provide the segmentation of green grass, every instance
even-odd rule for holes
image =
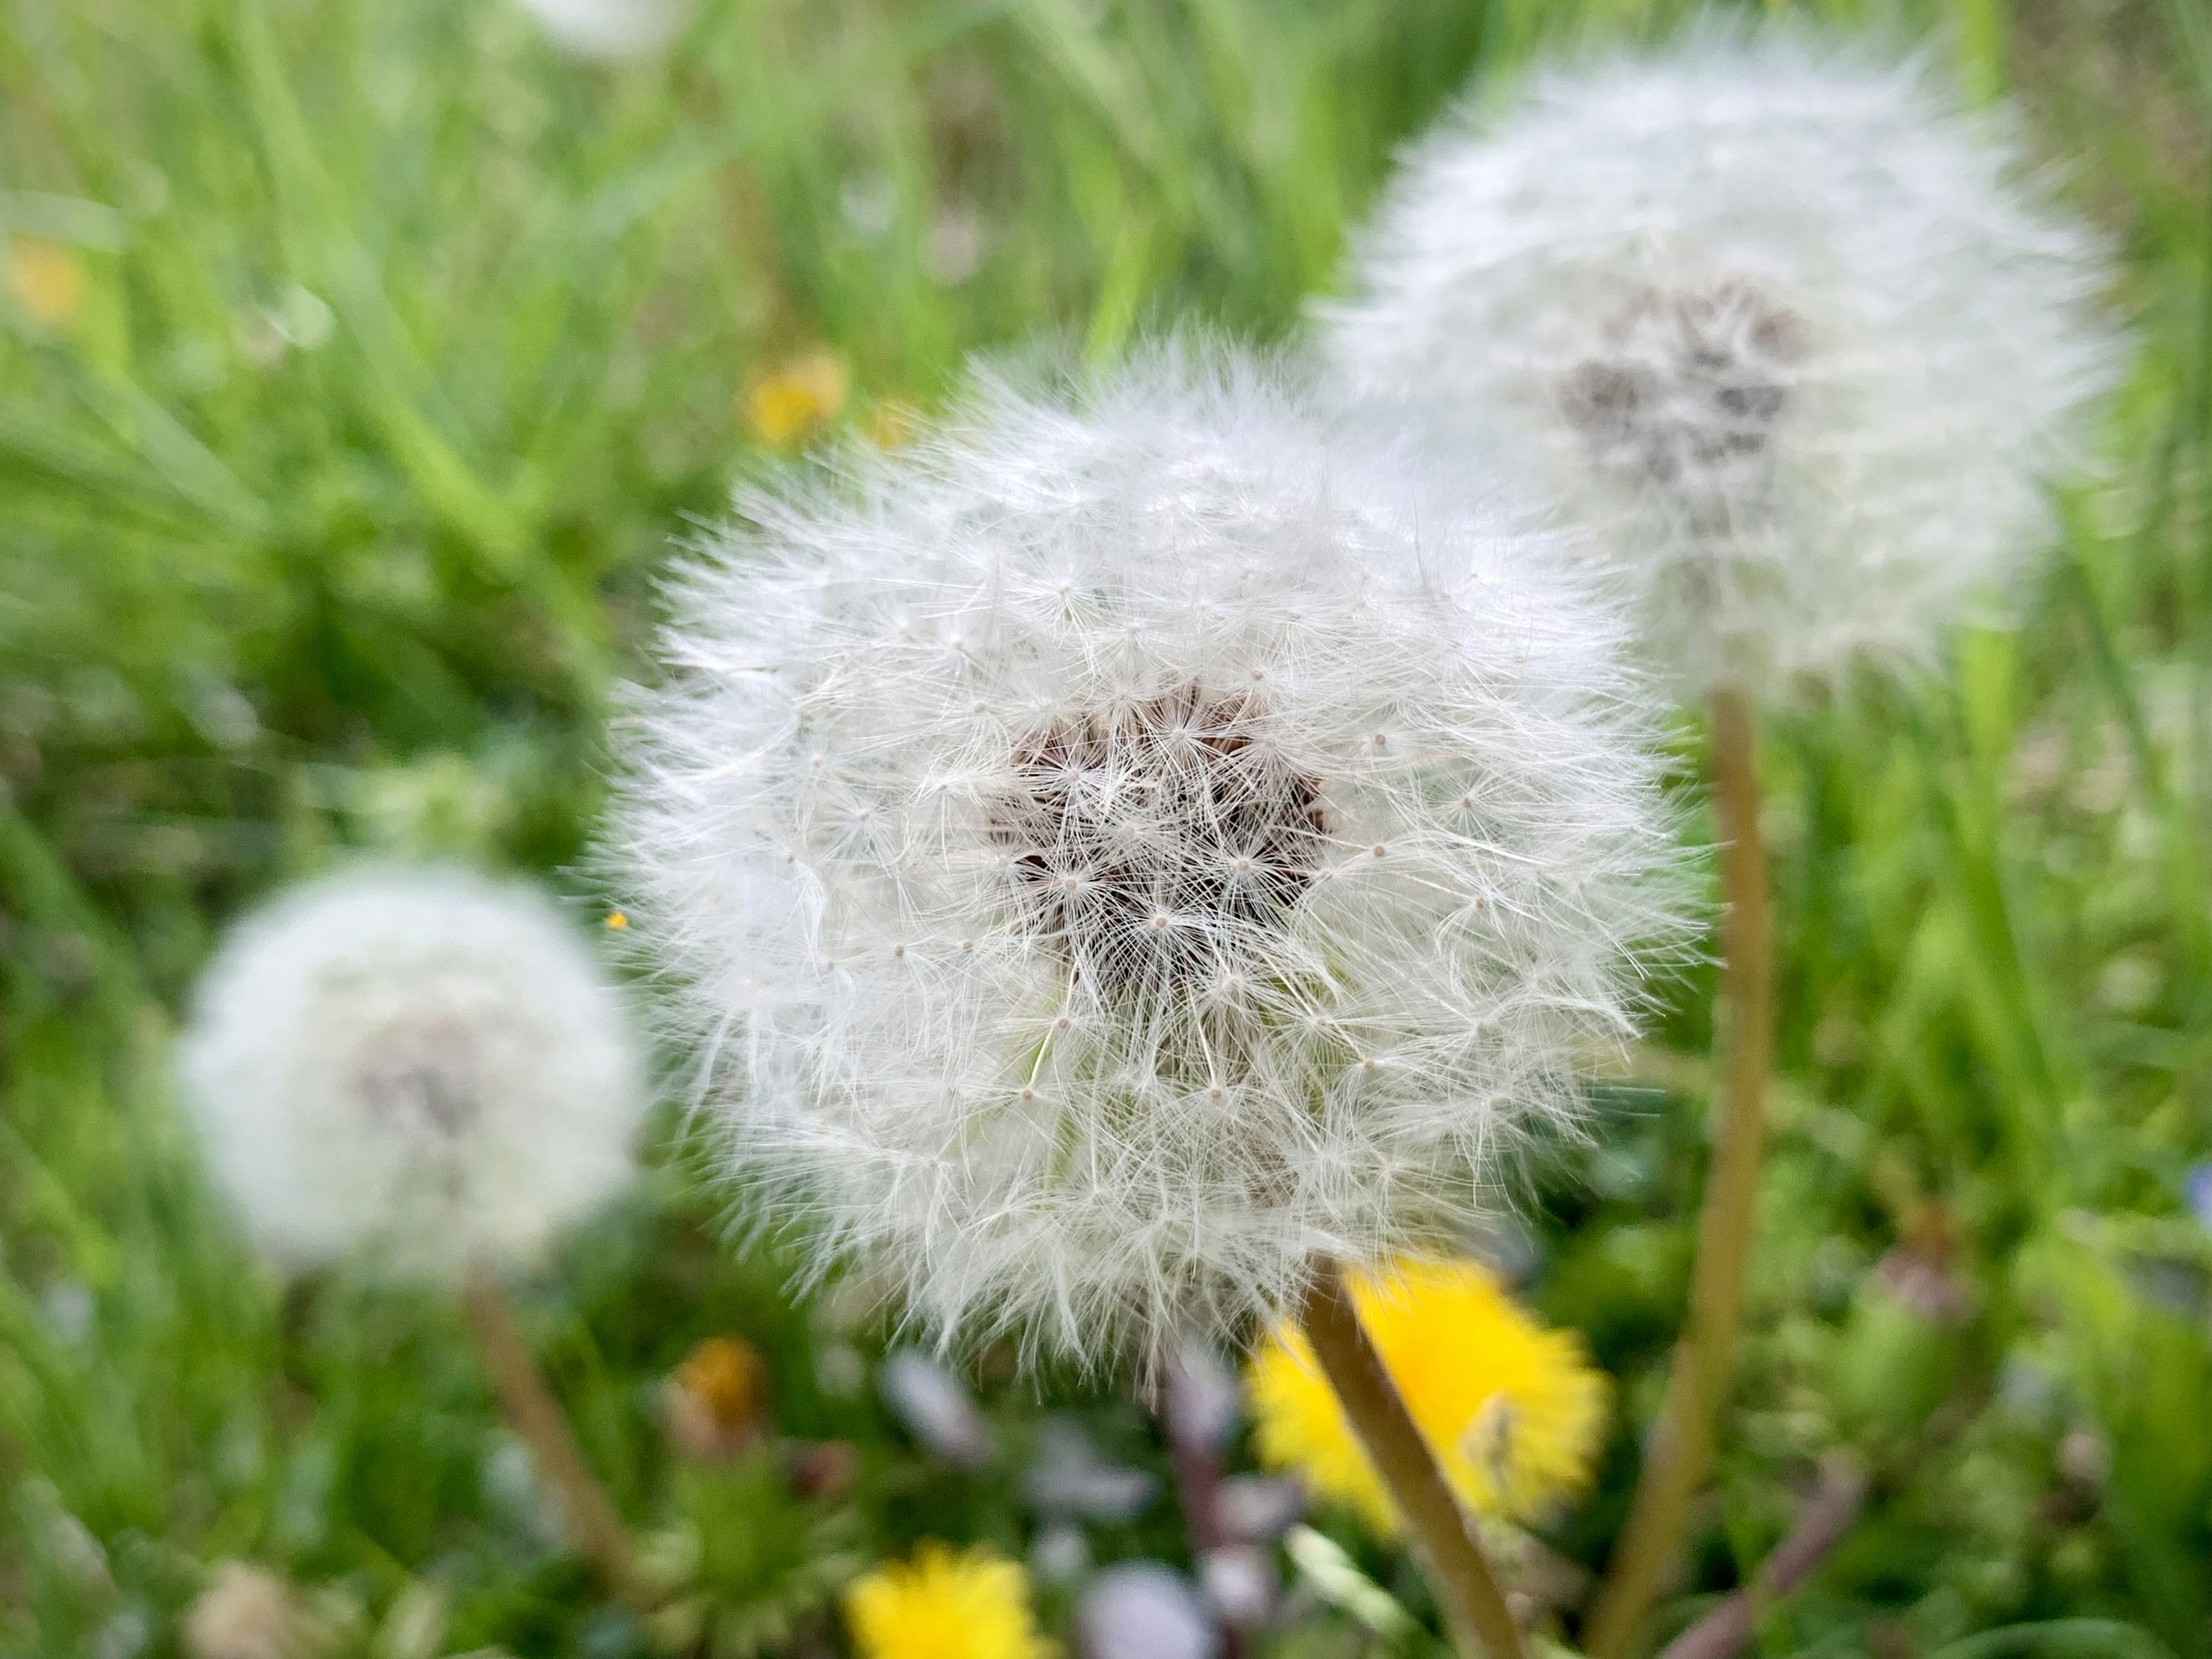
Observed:
[[[824,344],[851,367],[850,415],[939,397],[967,352],[1052,331],[1103,358],[1158,319],[1196,315],[1267,337],[1291,328],[1404,139],[1472,72],[1501,76],[1564,37],[1661,25],[1623,0],[709,0],[666,61],[611,71],[564,61],[506,0],[0,0],[0,229],[65,247],[83,282],[76,319],[53,328],[0,297],[0,1652],[179,1653],[175,1618],[217,1558],[253,1556],[386,1613],[444,1597],[445,1649],[410,1649],[387,1620],[386,1658],[500,1643],[520,1655],[641,1650],[548,1537],[449,1308],[337,1278],[280,1291],[201,1183],[167,1088],[164,1041],[213,933],[245,901],[354,847],[449,854],[566,877],[599,805],[610,688],[637,672],[671,538],[770,459],[748,439],[738,398],[762,367]],[[1819,1656],[2118,1651],[2088,1622],[1974,1643],[1972,1632],[2048,1619],[2126,1620],[2184,1659],[2212,1656],[2212,1240],[2179,1206],[2186,1170],[2212,1154],[2212,35],[2198,0],[1838,4],[1829,13],[1936,35],[1971,94],[2017,90],[2071,196],[2124,251],[2115,305],[2139,321],[2144,349],[2111,426],[2108,477],[2063,501],[2068,532],[2021,632],[1963,636],[1940,682],[1853,690],[1769,733],[1784,961],[1783,1085],[1740,1403],[1679,1624],[1771,1545],[1814,1455],[1848,1440],[1875,1471],[1870,1515],[1809,1588],[1766,1620],[1764,1651]],[[593,1457],[641,1528],[700,1519],[732,1607],[811,1606],[787,1559],[732,1541],[732,1516],[763,1514],[866,1559],[927,1532],[1025,1546],[1012,1469],[953,1477],[902,1439],[873,1402],[817,1383],[836,1310],[787,1305],[776,1261],[721,1246],[721,1200],[674,1158],[525,1291],[526,1316]],[[1547,1181],[1534,1292],[1619,1372],[1631,1421],[1648,1421],[1682,1294],[1703,1134],[1700,1066],[1653,1051],[1654,1091],[1622,1089],[1595,1153]],[[754,1474],[684,1472],[660,1441],[653,1389],[694,1340],[733,1328],[769,1352],[783,1430],[860,1446],[856,1498],[793,1518]],[[994,1409],[1017,1449],[1048,1408],[1076,1407],[1129,1457],[1159,1462],[1143,1413],[1106,1394],[998,1386]],[[1972,1305],[1954,1326],[1917,1318],[1869,1275],[1899,1243],[1944,1261]],[[1600,1559],[1634,1468],[1627,1433],[1558,1547]],[[1100,1554],[1185,1552],[1169,1516],[1099,1537]],[[1701,1054],[1706,986],[1685,985],[1664,1049]],[[1349,1625],[1317,1616],[1296,1651],[1350,1652]],[[1366,1567],[1419,1600],[1405,1567],[1345,1531]]]

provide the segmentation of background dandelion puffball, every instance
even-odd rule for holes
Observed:
[[[651,57],[667,47],[689,18],[692,0],[520,0],[523,6],[566,52],[587,60],[613,62]]]
[[[1284,1304],[1317,1250],[1364,1261],[1469,1218],[1501,1147],[1529,1122],[1572,1112],[1574,1057],[1591,1037],[1624,1032],[1636,988],[1625,947],[1664,926],[1646,881],[1669,857],[1614,622],[1584,601],[1512,517],[1421,492],[1396,459],[1318,424],[1263,367],[1188,346],[1057,398],[985,380],[947,432],[900,456],[855,455],[846,485],[764,495],[692,570],[663,647],[672,682],[646,699],[615,846],[642,939],[683,986],[692,1032],[714,1060],[738,1168],[811,1211],[826,1257],[856,1249],[898,1281],[909,1310],[950,1339],[1020,1329],[1029,1345],[1097,1360],[1127,1337],[1157,1344],[1179,1320],[1230,1324]]]
[[[1414,149],[1352,260],[1353,299],[1322,310],[1328,356],[1352,386],[1410,410],[1449,466],[1472,448],[1546,471],[1600,552],[1623,568],[1647,648],[1690,695],[1727,684],[1771,693],[1794,677],[1835,678],[1854,659],[1923,660],[1979,591],[1997,586],[2050,528],[2041,481],[2083,465],[2092,434],[2085,407],[2118,378],[2119,342],[2092,303],[2108,276],[2100,243],[2021,183],[2021,153],[2002,111],[1961,112],[1925,63],[1894,64],[1791,24],[1745,29],[1709,20],[1655,55],[1619,54],[1544,73],[1496,119],[1470,109]]]
[[[617,994],[567,920],[537,890],[449,869],[389,869],[345,874],[301,887],[240,925],[204,975],[180,1055],[187,1096],[213,1170],[242,1208],[253,1234],[285,1264],[306,1267],[358,1249],[394,1271],[441,1279],[527,1258],[628,1180],[644,1096],[642,1061]]]

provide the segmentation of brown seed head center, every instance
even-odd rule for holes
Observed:
[[[373,1115],[389,1121],[408,1121],[425,1126],[446,1138],[459,1138],[472,1127],[480,1111],[480,1088],[471,1043],[460,1023],[440,1020],[410,1022],[384,1032],[375,1048],[366,1056],[357,1073],[359,1095]]]
[[[1694,501],[1753,494],[1763,484],[1771,434],[1786,407],[1807,348],[1805,324],[1797,314],[1775,306],[1750,283],[1729,280],[1702,289],[1643,292],[1607,325],[1600,349],[1570,369],[1560,384],[1560,407],[1601,471],[1682,494]]]
[[[991,836],[1011,854],[1015,902],[1024,927],[1066,957],[1081,978],[1100,991],[1160,990],[1234,974],[1249,960],[1255,932],[1276,931],[1316,878],[1326,830],[1321,781],[1285,757],[1269,737],[1267,705],[1252,692],[1218,695],[1192,682],[1145,697],[1054,719],[1020,735],[1012,755],[1012,782],[990,804]]]

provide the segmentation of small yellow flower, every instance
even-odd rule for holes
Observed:
[[[8,238],[0,275],[15,302],[44,328],[55,331],[65,331],[75,323],[83,309],[86,285],[83,264],[75,250],[64,244],[38,236],[15,235]]]
[[[604,919],[604,927],[610,931],[623,931],[629,927],[629,921],[626,913],[618,909],[609,912]]]
[[[858,422],[861,435],[878,448],[888,451],[903,448],[914,440],[924,420],[923,412],[915,404],[902,398],[887,398],[877,402]]]
[[[827,350],[817,349],[797,355],[751,378],[741,398],[747,422],[757,439],[780,450],[795,447],[837,415],[847,399],[848,375],[842,361]]]
[[[724,1335],[702,1340],[672,1374],[664,1392],[665,1416],[672,1438],[688,1455],[702,1459],[732,1458],[757,1443],[771,1429],[767,1365],[757,1350],[739,1336]]]
[[[1522,1521],[1533,1519],[1588,1486],[1607,1416],[1608,1381],[1589,1361],[1578,1334],[1547,1329],[1513,1304],[1484,1268],[1472,1262],[1415,1261],[1387,1275],[1350,1275],[1354,1306],[1410,1411],[1462,1500],[1480,1515]],[[1399,1530],[1395,1511],[1320,1373],[1303,1334],[1286,1328],[1275,1333],[1250,1362],[1247,1379],[1261,1460],[1297,1472],[1321,1495],[1346,1503],[1386,1536]]]
[[[848,1620],[859,1659],[1049,1659],[1055,1650],[1037,1632],[1031,1607],[1027,1575],[1023,1567],[979,1547],[957,1554],[933,1540],[921,1544],[910,1564],[887,1564],[856,1580],[845,1594]]]

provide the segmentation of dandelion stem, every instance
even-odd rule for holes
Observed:
[[[1766,865],[1760,834],[1755,717],[1742,693],[1726,688],[1713,694],[1710,711],[1714,797],[1721,839],[1721,878],[1724,903],[1723,982],[1731,1014],[1722,1114],[1700,1224],[1687,1321],[1623,1531],[1582,1638],[1590,1659],[1615,1659],[1626,1650],[1650,1606],[1663,1566],[1680,1547],[1691,1501],[1711,1470],[1717,1417],[1726,1397],[1754,1229],[1764,1132],[1764,1091],[1771,1062],[1773,991]]]
[[[638,1612],[651,1612],[654,1601],[639,1571],[630,1540],[615,1505],[586,1462],[566,1415],[538,1366],[502,1289],[489,1273],[472,1274],[463,1291],[468,1323],[509,1423],[530,1449],[544,1479],[551,1485],[582,1551],[610,1589]]]
[[[1461,1507],[1365,1332],[1334,1263],[1317,1262],[1299,1319],[1321,1365],[1360,1443],[1387,1487],[1431,1576],[1458,1650],[1465,1659],[1525,1659],[1520,1635],[1469,1517]]]

